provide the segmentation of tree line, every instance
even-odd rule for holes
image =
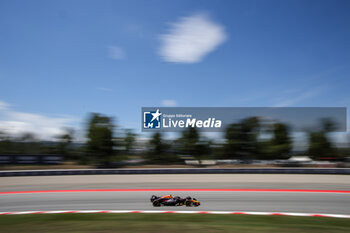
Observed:
[[[0,132],[0,154],[59,154],[64,155],[66,159],[79,161],[80,163],[109,165],[114,162],[134,156],[141,156],[147,163],[165,164],[181,162],[181,157],[192,157],[199,160],[204,159],[239,159],[243,160],[256,159],[287,159],[292,154],[293,142],[289,126],[280,122],[266,122],[257,117],[251,117],[232,124],[226,128],[220,141],[206,137],[194,127],[183,131],[177,139],[164,139],[164,135],[160,133],[154,133],[146,143],[139,145],[137,135],[131,130],[125,130],[122,135],[116,135],[114,118],[98,113],[91,113],[88,118],[86,126],[86,142],[82,144],[73,143],[74,139],[74,130],[66,129],[64,134],[58,136],[56,142],[43,142],[35,139],[35,135],[28,133],[18,138],[12,138]],[[349,149],[341,150],[334,146],[329,138],[329,134],[334,130],[334,126],[330,120],[323,119],[321,123],[321,127],[319,131],[308,132],[308,148],[305,153],[313,158],[350,156]]]

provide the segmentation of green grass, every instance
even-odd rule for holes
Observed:
[[[33,233],[48,232],[57,233],[61,232],[68,233],[100,233],[123,232],[161,233],[186,232],[197,233],[234,232],[258,232],[279,233],[283,232],[298,233],[304,232],[311,233],[320,233],[324,232],[331,233],[349,232],[350,228],[350,219],[343,219],[320,217],[303,217],[269,216],[225,215],[195,214],[37,214],[35,215],[10,215],[0,216],[0,233]]]

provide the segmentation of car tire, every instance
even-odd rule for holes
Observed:
[[[154,200],[156,201],[152,201],[154,202],[152,203],[154,207],[160,207],[160,202],[158,200]]]
[[[185,200],[185,204],[187,207],[191,207],[192,202],[188,200],[186,202]]]
[[[150,200],[152,202],[157,199],[158,199],[158,197],[154,195],[153,194]]]

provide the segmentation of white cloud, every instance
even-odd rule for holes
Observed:
[[[116,46],[109,46],[108,49],[109,53],[109,57],[113,59],[120,60],[125,58],[125,54],[124,50],[120,47]]]
[[[166,99],[167,100],[162,100],[162,106],[167,107],[173,107],[177,106],[177,104],[176,100]]]
[[[64,132],[64,127],[71,126],[72,123],[76,122],[76,119],[69,117],[50,117],[38,114],[28,113],[15,111],[8,107],[10,105],[4,102],[0,101],[0,131],[2,131],[13,136],[18,136],[24,133],[33,133],[40,139],[49,140],[54,139],[54,137]]]
[[[204,57],[206,55],[215,49],[226,40],[227,36],[225,32],[224,27],[214,22],[205,14],[195,14],[191,16],[182,18],[177,22],[171,24],[171,28],[167,34],[161,35],[162,45],[160,50],[160,54],[165,61],[181,63],[195,63],[201,61]]]
[[[2,101],[0,101],[0,110],[5,109],[9,107],[9,104]]]
[[[111,88],[101,87],[97,87],[97,90],[102,91],[109,92],[113,90]]]

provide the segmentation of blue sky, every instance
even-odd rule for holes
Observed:
[[[1,0],[0,5],[0,128],[11,132],[34,131],[48,137],[59,132],[62,126],[82,127],[88,112],[99,112],[116,117],[118,125],[140,131],[140,111],[142,106],[342,106],[350,107],[349,79],[350,69],[350,1],[330,0],[251,1],[247,0],[195,1],[184,0],[176,1],[76,1],[27,1]]]

